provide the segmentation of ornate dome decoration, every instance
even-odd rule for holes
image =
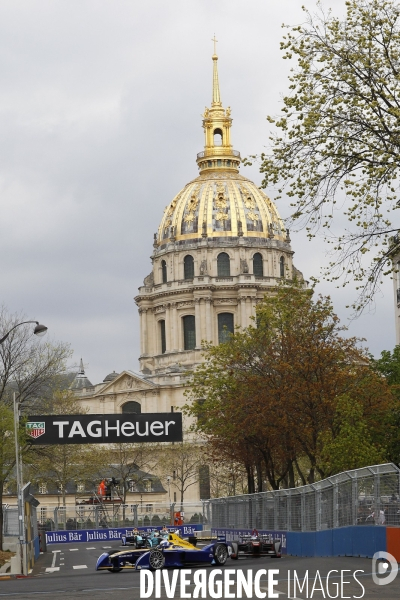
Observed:
[[[83,390],[81,389],[93,387],[93,385],[86,376],[85,373],[83,362],[83,361],[81,357],[79,370],[75,378],[70,386],[70,389],[74,391]]]
[[[233,149],[230,140],[231,121],[231,108],[223,109],[220,96],[217,65],[218,57],[214,52],[213,58],[213,90],[211,108],[206,108],[203,117],[203,126],[205,134],[205,149],[197,155],[197,162],[200,172],[199,177],[192,181],[176,196],[165,210],[155,241],[158,246],[162,246],[169,242],[181,242],[199,240],[204,237],[213,239],[245,236],[253,238],[275,239],[286,242],[286,230],[276,208],[269,198],[252,182],[239,174],[240,154]]]
[[[109,374],[104,378],[103,382],[105,383],[113,381],[119,374],[114,371],[113,372]]]

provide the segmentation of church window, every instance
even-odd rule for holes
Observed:
[[[285,275],[285,261],[283,256],[281,256],[280,259],[280,277],[284,277]]]
[[[187,254],[184,258],[184,278],[185,280],[189,280],[194,278],[194,260],[192,256]]]
[[[161,261],[162,277],[162,283],[167,283],[167,268],[166,261],[164,260]]]
[[[39,486],[39,493],[42,494],[46,494],[48,493],[47,484],[45,483],[40,483]]]
[[[165,320],[160,320],[160,331],[161,349],[161,353],[165,353],[166,351],[166,335],[165,324]]]
[[[221,166],[222,164],[222,163],[221,159],[218,159],[217,162],[217,166]]]
[[[219,128],[218,128],[214,130],[214,146],[222,146],[223,140],[222,134],[222,130]]]
[[[218,339],[219,343],[223,343],[229,341],[230,337],[234,332],[234,317],[232,313],[219,313],[218,316]]]
[[[227,166],[230,167],[231,165],[231,160],[228,160],[227,162]]]
[[[129,401],[122,405],[122,414],[141,414],[141,404],[135,401]]]
[[[184,350],[190,350],[194,349],[196,345],[195,324],[195,318],[192,314],[187,316],[183,317],[183,324],[184,346]]]
[[[221,277],[230,276],[230,259],[228,254],[224,252],[223,252],[218,255],[217,260],[217,271],[218,277]]]
[[[255,276],[262,277],[263,275],[263,259],[261,254],[259,253],[255,253],[253,259],[253,272]]]

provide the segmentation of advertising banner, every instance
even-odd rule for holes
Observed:
[[[175,442],[182,441],[182,413],[173,413],[163,413],[80,415],[61,415],[29,416],[26,425],[26,432],[31,438],[34,445],[65,444],[134,443]]]
[[[97,529],[83,530],[66,530],[46,532],[46,544],[72,543],[103,541],[105,542],[120,541],[122,536],[132,531],[132,527],[126,527],[122,528]],[[171,533],[179,530],[181,537],[192,535],[197,531],[202,531],[204,525],[200,524],[189,524],[175,527],[166,526]],[[139,531],[150,533],[161,528],[147,527],[138,527]]]

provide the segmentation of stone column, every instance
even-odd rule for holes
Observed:
[[[199,348],[201,345],[201,327],[200,306],[200,298],[196,298],[194,299],[195,307],[195,324],[196,344],[196,348]]]
[[[207,340],[206,323],[206,299],[202,298],[201,304],[200,305],[201,325],[201,339],[205,340],[206,338]]]
[[[142,354],[144,355],[148,354],[148,338],[147,317],[147,308],[143,308],[142,311],[141,315],[142,329],[141,333],[142,349]]]
[[[143,347],[144,345],[143,324],[143,309],[141,308],[139,308],[140,324],[140,355],[143,355],[144,353]]]
[[[178,329],[177,304],[178,303],[175,302],[171,303],[172,312],[171,319],[171,349],[175,351],[179,350],[178,349]]]
[[[170,352],[171,348],[171,314],[170,303],[166,303],[165,320],[166,342],[166,352]]]
[[[244,296],[241,297],[240,315],[241,323],[241,327],[244,328],[246,327],[250,324],[248,320],[247,312],[247,308],[246,303],[247,305],[247,298]]]
[[[214,342],[213,335],[213,329],[212,308],[212,299],[210,298],[206,298],[205,301],[206,305],[205,310],[206,308],[206,340],[210,342]]]

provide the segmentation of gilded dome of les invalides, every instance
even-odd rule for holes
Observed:
[[[232,148],[230,140],[230,130],[232,122],[230,108],[223,109],[220,97],[217,66],[217,55],[213,54],[213,95],[211,108],[206,108],[203,117],[203,126],[205,133],[205,149],[196,156],[200,175],[185,186],[166,208],[157,235],[157,245],[161,248],[170,241],[182,244],[206,237],[213,240],[243,236],[247,238],[286,240],[286,231],[274,203],[253,182],[239,174],[240,154]]]

